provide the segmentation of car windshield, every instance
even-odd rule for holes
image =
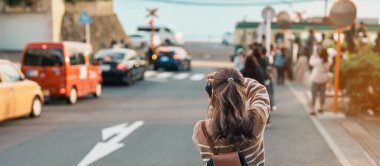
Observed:
[[[160,51],[158,55],[161,56],[172,56],[176,53],[173,51]]]
[[[98,59],[102,59],[106,60],[107,58],[107,61],[119,61],[124,59],[126,55],[124,52],[102,52],[98,57]]]
[[[24,60],[24,65],[29,66],[62,66],[63,64],[63,56],[62,49],[55,48],[53,49],[28,49],[26,52]]]
[[[154,29],[155,32],[159,32],[161,30],[159,28],[155,28],[145,27],[142,27],[138,28],[138,31],[146,32],[150,32]]]

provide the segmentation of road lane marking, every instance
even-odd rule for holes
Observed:
[[[342,165],[343,166],[351,166],[351,164],[347,158],[339,148],[335,142],[328,133],[327,131],[319,121],[316,117],[309,116],[309,117],[314,125],[317,129],[328,145],[339,161]],[[309,110],[307,98],[303,97],[301,93],[296,91],[288,82],[286,85],[290,90],[297,98],[302,104],[307,114],[309,114],[308,110]]]
[[[121,143],[119,143],[134,131],[143,125],[145,123],[142,121],[137,121],[128,126],[128,123],[124,123],[107,128],[103,129],[102,132],[102,142],[98,142],[92,149],[85,157],[77,166],[87,166],[100,159],[121,148],[125,145]]]
[[[202,80],[205,76],[205,74],[194,74],[190,79],[194,81],[198,81]]]
[[[155,71],[146,71],[144,74],[144,78],[149,78],[154,76],[158,73]]]
[[[188,77],[189,77],[190,74],[188,73],[181,73],[176,75],[172,78],[178,80],[182,80]]]
[[[161,72],[163,73],[159,73],[156,77],[158,78],[165,79],[170,77],[174,74],[171,72]]]

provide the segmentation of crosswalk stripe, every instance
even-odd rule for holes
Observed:
[[[160,78],[168,78],[172,76],[174,74],[171,72],[164,72],[160,73],[155,77]]]
[[[194,74],[190,79],[194,81],[198,81],[202,80],[205,76],[205,74]]]
[[[172,78],[178,80],[182,80],[186,78],[191,74],[188,73],[181,73],[176,75]]]
[[[146,71],[144,75],[145,78],[149,78],[152,77],[158,73],[155,71]]]

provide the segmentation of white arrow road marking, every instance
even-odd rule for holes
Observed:
[[[132,124],[128,126],[128,124],[126,123],[121,124],[107,128],[103,129],[102,132],[102,138],[104,142],[98,142],[86,156],[77,166],[87,166],[92,163],[121,148],[125,145],[124,144],[120,142],[138,128],[142,126],[145,123],[142,121],[137,121]]]
[[[194,81],[198,81],[202,80],[205,76],[205,74],[194,74],[190,79]]]
[[[188,73],[181,73],[176,75],[172,78],[178,80],[182,80],[186,78],[191,74]]]

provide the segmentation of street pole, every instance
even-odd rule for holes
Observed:
[[[325,0],[325,7],[324,9],[325,17],[329,16],[328,15],[327,11],[328,5],[328,0]]]
[[[338,104],[339,86],[339,76],[340,72],[341,48],[341,38],[342,28],[338,28],[337,31],[338,35],[338,39],[336,47],[337,52],[336,54],[335,65],[334,82],[334,113],[337,113],[338,111]]]
[[[85,30],[86,42],[87,44],[91,44],[91,40],[90,35],[91,37],[90,30],[90,23],[87,23],[85,26]]]
[[[267,13],[266,24],[266,47],[267,53],[266,51],[268,58],[270,55],[270,51],[272,50],[270,50],[271,34],[271,17],[272,17],[270,12]]]

